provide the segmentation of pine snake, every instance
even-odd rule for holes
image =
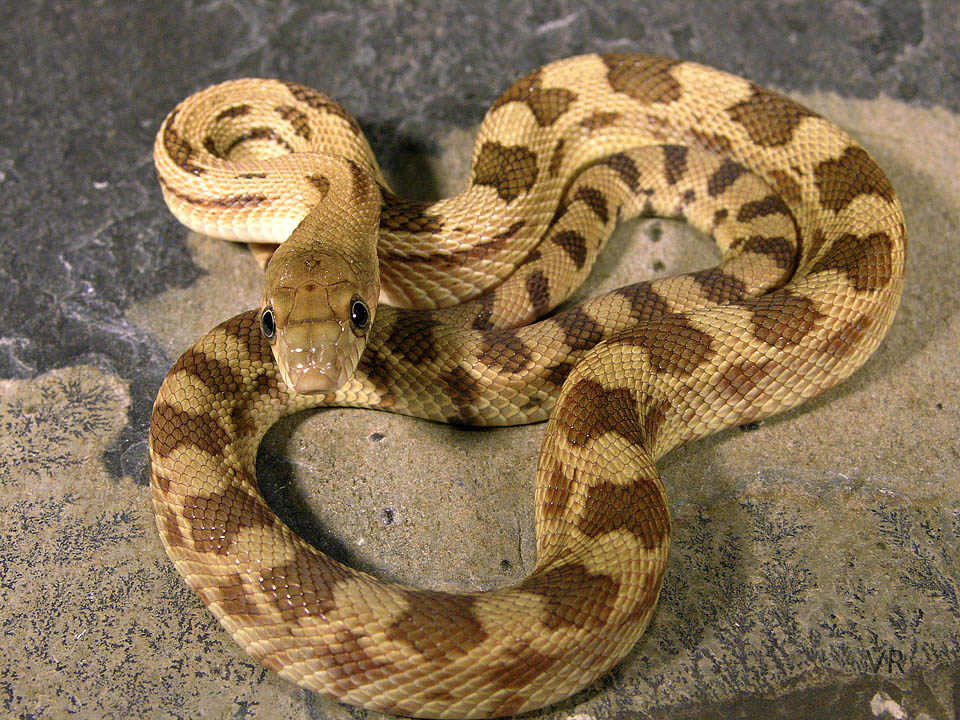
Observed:
[[[391,193],[356,122],[335,100],[290,82],[250,79],[222,83],[189,97],[168,115],[156,138],[155,159],[165,199],[178,219],[203,234],[251,242],[267,263],[261,305],[210,330],[179,358],[158,392],[150,429],[151,487],[162,542],[181,575],[245,650],[282,676],[340,701],[396,714],[432,717],[488,717],[529,711],[569,696],[606,672],[634,646],[651,617],[661,586],[671,531],[666,500],[654,463],[662,454],[694,438],[791,408],[840,382],[867,360],[891,324],[901,292],[906,243],[902,212],[891,184],[867,153],[837,127],[794,102],[742,79],[692,63],[639,55],[585,55],[546,65],[518,81],[496,100],[479,129],[468,185],[460,195],[435,202],[408,202]],[[388,583],[343,566],[311,548],[276,518],[259,494],[254,468],[259,441],[276,419],[304,408],[333,405],[378,408],[444,422],[503,425],[549,420],[538,463],[536,486],[537,565],[520,584],[487,592],[440,593]],[[617,220],[639,213],[682,218],[714,237],[724,256],[718,268],[632,285],[548,316],[583,280]]]

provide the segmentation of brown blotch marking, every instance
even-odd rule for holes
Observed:
[[[581,269],[584,265],[587,255],[587,242],[585,237],[577,231],[571,230],[566,230],[555,233],[551,237],[551,242],[562,249],[574,264],[577,269]]]
[[[718,304],[732,302],[740,299],[746,295],[747,289],[743,281],[731,275],[724,273],[721,268],[715,267],[691,273],[690,277],[700,286],[701,292],[710,302]]]
[[[546,456],[544,462],[549,463],[549,467],[544,470],[549,477],[544,489],[540,507],[543,517],[547,520],[554,520],[560,518],[566,513],[573,482],[566,474],[560,461],[551,456]]]
[[[895,199],[895,191],[886,176],[866,151],[857,146],[849,146],[839,158],[823,161],[814,168],[815,182],[819,191],[821,204],[832,211],[840,211],[847,207],[854,199],[863,194],[870,194],[878,196],[890,202]]]
[[[794,245],[785,238],[777,236],[762,236],[758,235],[739,239],[731,247],[738,247],[744,252],[765,256],[771,259],[780,270],[787,270],[793,267],[796,258]]]
[[[592,438],[611,432],[615,432],[634,444],[641,444],[644,439],[641,431],[640,420],[635,399],[629,388],[621,387],[608,390],[596,381],[588,379],[579,380],[569,391],[562,402],[555,411],[559,423],[565,428],[567,441],[572,445],[583,446]]]
[[[256,425],[251,416],[255,410],[252,406],[253,402],[242,402],[233,406],[230,411],[230,421],[235,435],[242,436],[256,431]],[[262,397],[268,397],[273,400],[281,400],[283,393],[280,388],[281,381],[278,374],[261,370],[251,385],[256,396]]]
[[[440,352],[435,332],[439,327],[438,322],[425,313],[411,313],[403,315],[403,320],[398,322],[392,327],[385,345],[393,354],[402,356],[410,365],[417,365],[435,363],[439,358]]]
[[[693,327],[683,315],[666,314],[661,317],[659,321],[626,331],[618,336],[619,341],[624,344],[637,345],[645,349],[652,364],[658,372],[665,373],[678,377],[689,377],[699,368],[707,364],[716,353],[711,336],[707,333]]]
[[[833,270],[842,272],[857,292],[882,290],[889,282],[893,274],[893,244],[889,236],[882,231],[862,237],[848,233],[839,237],[811,268],[811,273]]]
[[[319,191],[322,200],[328,194],[330,187],[329,179],[319,173],[315,173],[306,176],[308,181]]]
[[[204,578],[204,587],[199,588],[197,592],[204,604],[210,607],[215,606],[232,617],[257,616],[262,614],[262,608],[258,604],[255,596],[245,582],[244,575],[236,572],[225,576],[209,576]]]
[[[469,654],[472,650],[486,641],[489,636],[482,623],[476,616],[474,608],[478,598],[467,596],[449,597],[449,601],[444,603],[442,612],[430,611],[437,608],[436,592],[409,590],[408,607],[398,618],[384,628],[385,637],[390,642],[410,646],[429,663],[442,665],[453,659]]]
[[[526,278],[525,287],[536,317],[540,317],[546,313],[550,308],[550,304],[549,281],[546,275],[541,271],[538,270],[533,272]]]
[[[206,201],[197,202],[190,200],[196,204],[209,207],[241,208],[259,207],[270,203],[266,195],[257,193],[242,193],[242,194],[210,199]]]
[[[261,397],[266,396],[276,400],[280,399],[281,395],[278,382],[278,375],[271,374],[264,372],[259,372],[254,383],[255,387],[255,392]]]
[[[189,543],[186,543],[177,521],[178,514],[167,502],[155,503],[155,510],[158,523],[158,528],[164,543],[169,547],[176,548],[190,549]]]
[[[528,255],[522,262],[518,264],[518,267],[538,261],[542,258],[542,253],[539,247],[531,251]]]
[[[237,177],[241,179],[264,179],[268,176],[266,172],[255,171],[246,172],[238,173]]]
[[[156,405],[151,416],[151,424],[149,436],[151,447],[156,456],[170,458],[178,447],[194,447],[213,457],[218,457],[231,442],[230,436],[220,424],[216,416],[209,413],[182,409],[178,406],[163,402]]]
[[[778,194],[788,203],[792,205],[798,205],[802,199],[802,191],[799,182],[788,172],[775,169],[771,169],[769,172],[772,183]]]
[[[195,346],[185,351],[176,362],[170,373],[182,372],[197,378],[219,399],[229,400],[248,388],[247,383],[241,370],[233,365],[226,357],[218,358],[216,354],[210,354]]]
[[[747,172],[746,168],[738,162],[725,158],[708,179],[707,185],[708,195],[712,197],[717,197],[724,193],[727,189],[735,183],[737,179]]]
[[[215,122],[219,122],[223,120],[244,116],[250,113],[252,109],[249,104],[239,104],[223,110],[215,116]]]
[[[724,399],[731,405],[735,405],[744,400],[755,390],[761,381],[769,375],[765,369],[766,361],[758,363],[748,360],[741,360],[731,365],[724,370],[716,384],[716,388]]]
[[[266,595],[275,609],[282,615],[287,624],[295,626],[301,619],[326,615],[339,610],[339,603],[335,596],[336,589],[355,577],[353,572],[306,551],[302,551],[287,565],[262,569],[259,579],[260,591]],[[285,648],[277,649],[260,658],[266,666],[276,668],[297,661],[315,661],[342,690],[354,690],[360,686],[393,676],[398,671],[393,662],[370,653],[365,649],[367,636],[350,630],[335,623],[329,623],[330,636],[322,643],[314,643],[298,648],[295,655],[288,655]]]
[[[552,364],[546,367],[544,377],[545,381],[559,388],[564,382],[574,366],[572,363],[562,361],[555,364]]]
[[[688,147],[680,145],[668,145],[662,145],[664,156],[664,168],[667,182],[670,186],[677,184],[687,172],[687,163]]]
[[[577,305],[555,316],[552,321],[564,332],[564,342],[575,351],[589,350],[602,340],[604,333],[604,327]]]
[[[390,231],[397,231],[437,233],[443,229],[443,218],[438,215],[425,212],[434,203],[425,201],[412,201],[401,198],[387,191],[382,191],[383,203],[380,218],[380,228]]]
[[[256,578],[261,590],[269,599],[271,604],[287,623],[295,623],[302,618],[328,613],[337,609],[338,604],[334,596],[338,585],[350,579],[352,571],[302,549],[295,554],[290,562],[275,566],[262,565]]]
[[[194,549],[198,552],[225,556],[236,552],[236,544],[242,531],[249,528],[270,527],[274,525],[275,518],[263,502],[253,495],[235,486],[231,486],[220,492],[215,492],[208,495],[188,495],[183,498],[181,516],[190,523],[190,532]]]
[[[526,220],[517,220],[508,227],[507,229],[500,233],[493,236],[493,239],[501,242],[509,239],[516,235],[526,224]]]
[[[645,281],[617,289],[615,292],[628,300],[630,304],[630,311],[631,317],[641,322],[659,318],[669,313],[669,307],[666,300],[653,289],[650,282]]]
[[[582,185],[574,192],[573,201],[582,201],[604,225],[609,221],[609,214],[606,196],[603,192],[590,186]]]
[[[497,704],[490,707],[489,716],[498,717],[515,715],[521,707],[529,701],[529,694],[523,690],[536,678],[548,672],[556,664],[565,664],[565,659],[562,655],[554,656],[546,655],[523,643],[513,643],[505,647],[493,664],[487,669],[479,672],[476,681],[481,686],[489,685],[497,689],[516,691],[507,697],[497,694]]]
[[[482,341],[477,360],[497,372],[512,373],[519,373],[532,367],[532,352],[519,337],[515,329],[502,329],[485,332]]]
[[[837,359],[842,359],[854,352],[862,343],[863,337],[870,332],[875,322],[870,316],[863,314],[850,321],[842,324],[840,328],[822,341],[818,347],[819,351]]]
[[[474,404],[482,393],[482,388],[479,382],[469,374],[469,370],[458,365],[451,370],[440,373],[437,378],[446,395],[457,409],[457,415],[449,420],[452,424],[471,424],[478,414]]]
[[[283,82],[294,98],[321,112],[334,115],[346,121],[353,133],[358,135],[362,133],[356,120],[338,103],[327,96],[314,90],[292,82]]]
[[[166,152],[175,165],[186,171],[199,176],[206,169],[196,162],[198,152],[190,143],[183,139],[173,127],[174,122],[179,110],[175,109],[168,117],[163,130],[163,144]]]
[[[732,147],[732,141],[727,137],[722,135],[704,132],[694,129],[690,131],[696,144],[718,155],[729,153]]]
[[[460,250],[439,252],[424,256],[413,256],[390,253],[384,256],[393,262],[416,263],[425,264],[440,268],[458,269],[466,266],[476,260],[481,260],[487,256],[500,250],[506,242],[525,226],[525,221],[519,220],[504,231],[487,240],[481,241]]]
[[[419,696],[423,698],[424,701],[431,702],[442,702],[452,704],[456,701],[456,697],[452,692],[439,687],[434,687],[423,691]]]
[[[256,431],[256,426],[251,417],[250,408],[245,403],[241,403],[232,408],[230,414],[230,421],[233,425],[236,434],[242,436]],[[274,380],[275,385],[277,380]]]
[[[372,183],[369,175],[365,169],[355,162],[348,160],[347,163],[352,179],[352,190],[355,199],[359,201],[364,200],[370,191]]]
[[[643,588],[641,596],[637,598],[636,603],[627,618],[626,622],[631,623],[637,622],[648,623],[653,610],[656,606],[664,579],[664,572],[654,574],[649,577],[651,583]],[[669,539],[669,532],[668,536],[665,540]]]
[[[553,228],[564,216],[572,205],[572,201],[565,192],[558,201],[553,215],[544,232],[544,234],[550,232]]]
[[[482,146],[474,164],[474,183],[493,187],[500,198],[508,203],[533,187],[537,177],[537,157],[532,151],[522,146],[506,146],[493,141],[487,141]]]
[[[682,86],[669,71],[679,63],[674,59],[658,57],[647,57],[612,54],[600,55],[608,69],[607,78],[610,85],[616,92],[624,93],[642,104],[669,103],[678,100],[683,94]]]
[[[542,88],[542,69],[538,69],[517,81],[498,98],[491,108],[491,112],[506,104],[513,102],[520,102],[526,104],[532,112],[538,124],[542,127],[550,126],[562,115],[566,112],[572,102],[576,100],[576,94],[565,88]]]
[[[731,118],[742,125],[754,143],[766,147],[784,145],[790,141],[797,126],[807,117],[818,117],[815,113],[783,96],[758,86],[754,86],[751,97],[732,106],[727,111]]]
[[[616,153],[605,158],[601,163],[610,167],[620,175],[621,179],[627,186],[631,192],[636,192],[640,175],[638,168],[632,158],[627,153]]]
[[[312,133],[307,115],[291,105],[280,105],[275,108],[276,112],[293,127],[295,134],[308,140],[310,139]]]
[[[517,234],[526,225],[526,221],[522,220],[517,220],[505,230],[493,236],[488,240],[477,243],[472,247],[453,253],[455,261],[465,265],[469,260],[482,259],[488,255],[497,251],[506,245],[506,242]]]
[[[737,219],[741,222],[747,222],[758,217],[763,217],[775,214],[782,214],[792,218],[790,211],[784,202],[779,196],[771,194],[759,200],[748,201],[741,206],[737,214]]]
[[[493,329],[493,324],[491,320],[494,311],[495,299],[495,295],[492,291],[480,297],[478,301],[478,308],[477,313],[472,324],[472,328],[476,330],[488,330]]]
[[[640,540],[646,549],[653,549],[661,546],[669,534],[670,524],[668,510],[664,503],[657,483],[652,479],[642,475],[627,484],[618,484],[606,482],[591,486],[587,491],[582,513],[578,518],[578,527],[587,537],[594,538],[618,530],[625,530]]]
[[[211,136],[207,136],[203,141],[203,145],[207,152],[216,157],[223,159],[225,156],[216,145],[215,137]]]
[[[613,125],[621,117],[620,113],[613,111],[597,111],[580,121],[579,125],[589,132],[592,132]]]
[[[149,464],[150,482],[160,489],[162,493],[166,494],[169,489],[170,483],[170,476],[151,458],[149,458]],[[149,438],[150,447],[154,446],[153,438]],[[165,450],[169,453],[169,447]]]
[[[538,595],[545,601],[545,607],[540,619],[543,625],[552,631],[562,628],[594,628],[605,624],[614,608],[621,584],[607,575],[591,572],[581,564],[570,564],[535,574],[522,584],[522,591]]]
[[[266,195],[257,193],[243,193],[235,195],[216,197],[197,197],[178,191],[160,179],[162,187],[169,193],[189,204],[199,207],[232,208],[240,208],[257,207],[269,204],[269,200]]]
[[[818,321],[823,317],[811,300],[787,291],[781,291],[758,299],[744,305],[753,309],[751,320],[753,334],[762,341],[780,349],[800,343],[813,332]]]
[[[713,227],[715,228],[723,221],[729,216],[729,212],[726,208],[722,208],[715,211],[713,219]]]
[[[564,155],[564,148],[565,140],[561,137],[557,142],[552,153],[550,162],[548,168],[549,177],[556,177],[559,173],[560,167],[561,167]]]
[[[351,691],[394,676],[400,671],[393,662],[380,656],[368,654],[365,645],[369,646],[368,636],[335,624],[328,637],[324,638],[324,642],[296,648],[291,653],[281,647],[258,659],[267,667],[276,670],[300,662],[316,662],[341,691]],[[258,653],[251,651],[255,658]]]
[[[666,399],[656,402],[653,398],[649,398],[648,403],[645,407],[641,421],[641,425],[648,444],[655,442],[657,440],[660,429],[666,420],[667,414],[672,408],[672,403]]]
[[[358,372],[365,376],[374,386],[378,394],[385,399],[381,401],[381,407],[391,407],[395,388],[394,367],[396,360],[390,356],[397,356],[413,366],[434,363],[439,359],[439,349],[435,332],[439,324],[426,313],[414,311],[409,311],[400,316],[388,331],[386,339],[376,345],[369,343],[358,364]]]
[[[822,229],[818,227],[813,232],[806,254],[812,257],[816,256],[828,239],[826,234]]]
[[[551,400],[550,396],[544,392],[540,391],[534,391],[520,406],[521,410],[528,413],[532,413],[538,410]]]

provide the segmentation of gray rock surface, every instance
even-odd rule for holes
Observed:
[[[158,544],[146,480],[146,430],[155,390],[177,355],[203,331],[257,301],[260,276],[246,249],[188,234],[163,206],[150,161],[153,136],[164,114],[187,93],[232,76],[265,75],[297,80],[335,96],[355,114],[396,186],[415,198],[453,193],[465,176],[474,127],[499,92],[522,73],[547,61],[586,51],[644,51],[702,61],[776,87],[839,123],[862,141],[887,171],[904,204],[910,241],[907,283],[899,315],[885,343],[862,371],[833,392],[773,420],[703,440],[671,455],[661,464],[676,529],[661,606],[643,640],[609,676],[543,715],[551,717],[712,717],[950,718],[960,711],[960,320],[960,180],[960,6],[948,0],[823,2],[458,3],[122,2],[8,4],[0,10],[0,438],[0,715],[14,717],[349,717],[355,712],[289,685],[245,656],[185,586]],[[435,588],[483,589],[516,580],[533,566],[532,482],[542,427],[473,432],[370,411],[334,410],[290,418],[269,433],[258,464],[263,490],[279,514],[325,552],[378,575]],[[591,282],[592,293],[647,277],[708,266],[716,256],[693,232],[656,219],[622,227]]]

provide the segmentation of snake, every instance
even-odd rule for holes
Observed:
[[[467,184],[461,194],[435,201],[409,201],[392,192],[356,119],[332,98],[294,82],[251,78],[224,82],[191,95],[166,116],[155,139],[154,158],[165,202],[181,223],[208,236],[249,243],[265,267],[261,305],[219,324],[182,353],[159,388],[149,430],[151,496],[162,545],[187,584],[247,653],[288,680],[346,704],[406,716],[479,718],[516,714],[553,704],[591,685],[635,647],[653,615],[663,581],[671,535],[668,501],[655,462],[686,442],[795,407],[841,382],[869,358],[892,323],[901,292],[906,252],[904,217],[892,184],[868,153],[837,126],[783,95],[717,69],[659,56],[596,53],[559,60],[528,73],[498,97],[479,127]],[[343,565],[313,548],[282,523],[259,494],[255,469],[257,447],[268,428],[283,416],[320,405],[374,408],[447,423],[498,426],[547,421],[534,486],[537,564],[523,581],[486,591],[443,592],[388,582]],[[715,240],[722,258],[714,268],[636,283],[571,306],[564,302],[586,277],[615,225],[627,217],[653,215],[684,220]]]

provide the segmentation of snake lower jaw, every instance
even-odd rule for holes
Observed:
[[[334,391],[346,382],[349,376],[341,377],[340,374],[332,375],[316,368],[306,368],[302,370],[291,370],[286,381],[297,393],[309,395],[324,394]]]

